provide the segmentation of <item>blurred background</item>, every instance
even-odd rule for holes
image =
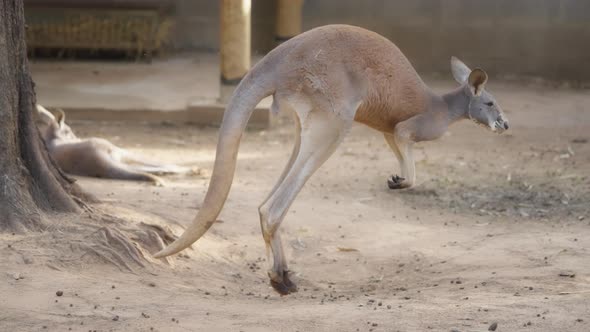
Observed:
[[[585,80],[590,79],[590,66],[581,66],[590,60],[590,48],[579,42],[590,39],[590,1],[580,0],[410,0],[317,0],[297,1],[286,1],[286,3],[303,3],[301,15],[303,31],[322,25],[338,23],[357,25],[379,33],[391,40],[402,50],[420,72],[437,72],[448,73],[448,60],[451,55],[457,55],[469,62],[475,61],[491,73],[539,76],[552,79]],[[219,50],[219,1],[181,1],[176,1],[176,16],[177,28],[172,41],[172,46],[177,49],[194,49],[214,51]],[[275,37],[278,25],[277,8],[281,1],[271,0],[252,0],[252,54],[264,54],[275,46]]]
[[[41,103],[70,110],[73,118],[102,119],[127,119],[136,117],[139,113],[108,113],[113,110],[142,111],[145,119],[160,119],[160,113],[147,111],[167,111],[167,119],[208,124],[218,123],[224,99],[253,63],[281,42],[303,31],[322,25],[337,23],[357,25],[378,32],[397,44],[422,76],[450,79],[449,58],[454,54],[470,65],[482,67],[496,79],[559,83],[575,87],[585,87],[590,78],[590,46],[584,42],[590,39],[590,2],[583,0],[418,0],[412,1],[390,0],[219,0],[26,0],[27,38],[33,73]],[[266,126],[270,119],[262,110],[252,120]],[[230,86],[226,94],[223,86]]]

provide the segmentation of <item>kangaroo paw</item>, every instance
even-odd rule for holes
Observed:
[[[292,283],[288,277],[288,273],[286,270],[283,274],[282,280],[278,281],[274,280],[271,278],[270,282],[272,287],[282,296],[287,295],[291,293],[297,292],[297,287],[293,282]]]
[[[405,181],[405,178],[403,178],[397,175],[393,175],[387,180],[388,186],[389,188],[394,190],[397,189],[401,189],[409,187],[404,181]]]
[[[165,187],[166,185],[163,179],[162,179],[158,177],[154,177],[154,179],[152,181],[152,185],[153,185],[157,187]]]

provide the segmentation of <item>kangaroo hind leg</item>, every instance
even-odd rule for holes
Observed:
[[[262,203],[259,207],[259,210],[276,191],[287,175],[291,169],[294,162],[299,152],[301,143],[301,125],[297,114],[294,110],[290,109],[293,116],[293,121],[295,125],[295,131],[294,136],[295,140],[292,152],[287,163],[273,188],[269,193]]]
[[[259,209],[263,236],[266,243],[271,249],[273,256],[273,264],[269,274],[273,288],[283,295],[296,291],[296,286],[289,280],[287,264],[279,234],[277,231],[290,206],[305,183],[311,176],[329,157],[335,150],[351,126],[352,119],[343,119],[333,113],[323,110],[315,109],[309,112],[298,113],[302,126],[300,148],[289,171],[273,193]]]
[[[301,144],[301,125],[297,113],[292,109],[293,120],[295,125],[295,134],[294,136],[295,140],[291,154],[288,161],[283,170],[276,183],[272,189],[264,200],[259,206],[258,211],[259,209],[261,228],[263,235],[267,227],[266,224],[267,219],[263,215],[262,210],[264,206],[270,198],[275,193],[290,171],[299,153]],[[270,253],[271,249],[270,245],[270,241],[265,236],[265,242],[267,250],[267,258],[270,258]],[[280,248],[280,256],[282,257],[282,261],[285,261],[281,243],[280,238],[276,241],[279,242]],[[276,233],[277,237],[280,235]]]
[[[158,174],[175,174],[186,173],[190,170],[188,168],[176,165],[170,164],[162,164],[149,160],[144,157],[123,149],[119,149],[118,154],[118,160],[122,163],[126,164],[130,168],[136,171],[140,172]]]
[[[143,181],[151,182],[157,186],[164,186],[164,181],[160,178],[152,174],[135,170],[122,163],[110,160],[107,160],[105,168],[105,175],[104,177],[108,178],[124,180]]]

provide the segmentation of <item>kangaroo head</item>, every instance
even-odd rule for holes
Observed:
[[[61,110],[57,110],[57,115],[55,116],[41,105],[37,104],[36,107],[38,116],[36,123],[43,139],[47,142],[60,139],[65,140],[78,139],[71,129],[65,122],[65,113]]]
[[[463,88],[463,92],[466,96],[469,102],[466,111],[468,117],[478,124],[482,125],[495,132],[501,133],[509,128],[508,121],[501,108],[491,93],[485,90],[485,86],[489,77],[486,72],[480,68],[476,68],[472,70],[465,65],[462,61],[455,57],[452,57],[451,62],[452,73],[455,79]]]
[[[42,106],[43,105],[38,104],[36,106],[37,113],[36,121],[36,125],[40,132],[41,136],[45,142],[49,142],[55,135],[52,133],[56,130],[52,127],[57,127],[57,124],[54,115]]]

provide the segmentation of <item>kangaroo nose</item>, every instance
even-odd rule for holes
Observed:
[[[504,129],[507,130],[509,129],[509,125],[508,122],[504,122]]]

